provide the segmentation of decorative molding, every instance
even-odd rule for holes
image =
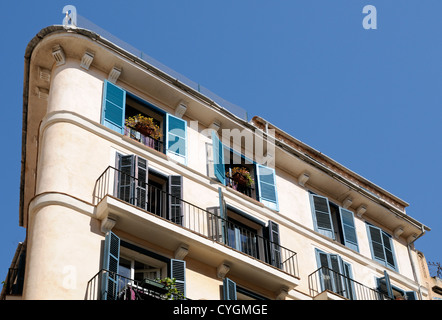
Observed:
[[[52,51],[52,55],[56,62],[56,66],[60,66],[65,64],[66,62],[66,57],[63,48],[59,45],[57,45],[53,47]]]
[[[177,106],[175,110],[175,116],[179,117],[177,118],[182,118],[185,113],[187,109],[187,105],[184,101],[180,101]]]
[[[36,94],[39,99],[45,100],[47,101],[49,97],[49,90],[44,88],[36,87]]]
[[[288,294],[289,288],[285,286],[284,286],[279,290],[280,291],[276,293],[276,300],[285,300],[285,298],[286,298]]]
[[[101,222],[101,231],[105,234],[112,229],[115,225],[117,221],[118,220],[114,217],[106,216]]]
[[[116,83],[122,72],[122,68],[121,68],[114,66],[111,70],[108,76],[108,81],[114,84]]]
[[[175,256],[174,254],[175,259],[183,260],[187,255],[188,253],[188,245],[183,243],[175,250]]]
[[[309,180],[310,176],[311,175],[307,172],[303,172],[298,178],[298,181],[299,185],[304,186],[305,186],[305,183]]]
[[[401,226],[397,227],[394,231],[394,235],[396,239],[399,239],[400,235],[404,232],[404,230],[403,226]]]
[[[226,275],[230,270],[230,266],[224,263],[221,263],[217,268],[217,274],[218,278],[224,279]]]
[[[217,132],[220,129],[221,123],[219,120],[215,119],[209,126],[209,128]]]
[[[366,204],[362,204],[356,209],[356,213],[359,218],[361,218],[365,213],[367,209],[367,205]]]
[[[86,51],[81,60],[80,66],[85,69],[88,70],[89,70],[91,64],[92,64],[94,57],[94,53],[90,52],[91,51]]]
[[[353,200],[351,197],[347,197],[343,202],[343,207],[344,209],[348,209],[351,205]]]
[[[51,76],[51,71],[47,69],[43,68],[39,66],[38,69],[38,74],[40,79],[46,81],[46,82],[50,82]]]

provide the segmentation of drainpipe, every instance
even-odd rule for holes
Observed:
[[[421,225],[421,231],[422,231],[414,240],[410,241],[407,245],[408,252],[412,268],[414,278],[418,285],[418,288],[419,300],[422,300],[422,295],[421,286],[416,273],[416,269],[413,260],[411,250],[411,245],[418,239],[425,234],[425,230],[423,225]]]

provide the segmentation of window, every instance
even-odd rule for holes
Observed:
[[[209,212],[213,213],[208,220],[208,229],[209,237],[216,241],[223,243],[235,249],[276,267],[282,269],[281,249],[279,235],[279,225],[272,221],[268,221],[267,225],[260,220],[230,205],[226,204],[221,188],[219,188],[219,197],[220,207],[208,208]]]
[[[310,194],[310,200],[314,225],[316,231],[342,244],[355,251],[359,251],[357,237],[353,212],[346,209],[342,208],[331,202],[325,197],[311,193]]]
[[[377,286],[377,290],[386,296],[387,296],[391,299],[398,300],[417,300],[416,292],[412,291],[406,291],[399,288],[391,284],[389,275],[388,275],[387,271],[384,271],[384,277],[378,278],[376,280]],[[384,297],[380,297],[380,299],[384,299]]]
[[[213,164],[215,177],[223,184],[259,201],[271,209],[278,211],[279,209],[276,185],[276,177],[274,169],[261,165],[250,160],[223,145],[215,132],[212,132],[213,154]],[[242,170],[247,171],[253,183],[243,184],[234,178],[236,170]]]
[[[108,232],[105,237],[105,244],[102,258],[103,258],[102,269],[108,270],[102,274],[101,297],[105,300],[113,300],[122,299],[122,296],[128,287],[135,288],[138,295],[147,293],[142,289],[141,285],[146,279],[153,280],[160,278],[168,277],[176,279],[176,286],[185,296],[185,276],[186,262],[181,260],[170,259],[122,240],[112,232]]]
[[[101,123],[107,127],[121,134],[126,135],[140,142],[149,147],[166,154],[172,159],[183,164],[187,164],[187,124],[185,120],[176,117],[162,110],[109,82],[104,81],[103,97],[102,116]],[[162,138],[151,136],[147,133],[142,133],[139,129],[126,127],[125,120],[138,114],[151,118],[153,123],[159,127]]]
[[[183,221],[182,187],[182,176],[173,175],[167,176],[148,167],[148,161],[141,157],[134,155],[124,155],[117,153],[116,194],[118,198],[140,208],[169,220],[177,224],[182,225]]]
[[[373,259],[378,262],[397,271],[397,267],[393,248],[392,237],[383,230],[368,223],[367,222],[367,226],[368,236],[369,240]]]
[[[353,285],[351,280],[352,276],[351,265],[343,260],[338,254],[329,254],[317,249],[316,250],[317,262],[320,269],[320,282],[322,291],[329,290],[349,299],[354,299],[355,295]]]
[[[238,286],[235,282],[228,278],[224,278],[223,281],[223,299],[226,300],[268,300],[267,298],[258,294],[254,293],[254,292],[242,287]]]

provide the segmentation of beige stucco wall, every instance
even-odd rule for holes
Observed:
[[[95,219],[91,218],[65,206],[53,205],[48,205],[31,213],[31,226],[28,240],[27,261],[23,299],[84,299],[86,291],[87,282],[99,271],[101,259],[101,243],[103,236],[99,229],[99,222]]]

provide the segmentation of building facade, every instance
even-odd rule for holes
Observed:
[[[227,110],[203,94],[95,32],[67,23],[63,26],[53,26],[43,29],[28,45],[25,57],[22,164],[20,199],[20,225],[26,228],[27,236],[11,266],[19,271],[8,275],[9,288],[2,295],[12,297],[12,286],[19,287],[14,294],[23,299],[149,299],[164,298],[168,288],[158,284],[158,279],[173,278],[179,293],[175,297],[191,299],[284,299],[288,300],[355,299],[429,299],[428,289],[422,282],[414,241],[431,229],[406,214],[407,203],[257,116],[248,121]]]

